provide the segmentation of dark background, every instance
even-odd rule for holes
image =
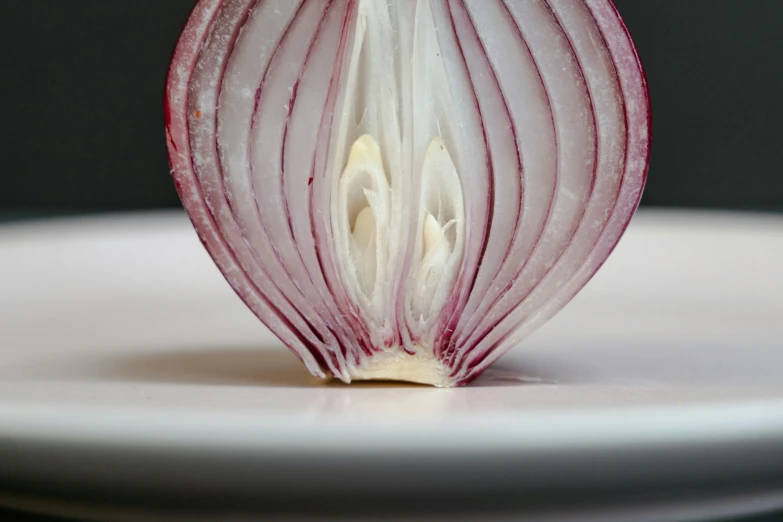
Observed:
[[[0,0],[0,48],[3,54],[0,93],[2,103],[0,213],[30,214],[93,211],[110,211],[179,206],[168,172],[162,110],[162,95],[169,57],[194,0]],[[783,211],[783,147],[780,130],[783,113],[783,45],[781,35],[783,0],[615,0],[640,50],[648,74],[653,105],[654,127],[653,160],[643,204]]]

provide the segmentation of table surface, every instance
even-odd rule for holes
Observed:
[[[53,491],[66,486],[81,486],[80,495],[99,485],[148,493],[163,490],[165,481],[188,476],[191,485],[224,500],[244,484],[236,477],[253,476],[258,489],[288,480],[315,491],[323,477],[342,477],[358,492],[393,483],[401,492],[437,480],[437,470],[454,470],[454,461],[490,482],[502,471],[523,490],[538,476],[548,476],[552,494],[586,473],[584,464],[602,458],[604,485],[642,483],[629,462],[647,471],[641,479],[658,488],[676,474],[686,474],[694,484],[716,486],[715,474],[731,478],[719,486],[771,477],[782,469],[773,452],[783,448],[783,393],[780,313],[783,277],[778,268],[783,257],[783,220],[774,216],[662,212],[640,214],[612,258],[585,291],[551,323],[501,360],[474,388],[438,391],[414,386],[369,385],[352,387],[317,384],[238,301],[207,257],[183,215],[177,213],[85,218],[13,225],[0,228],[0,354],[0,453],[17,477],[34,476]],[[258,477],[260,470],[285,470],[303,447],[330,465],[297,460],[305,473],[294,477]],[[400,473],[396,482],[357,461],[386,455],[385,474]],[[193,469],[225,473],[223,483],[193,480]],[[76,473],[65,464],[100,457],[108,471],[88,466]],[[394,462],[413,446],[429,464]],[[160,464],[160,475],[138,474],[140,462]],[[471,477],[456,477],[451,482],[469,486]],[[476,448],[492,448],[485,461]],[[226,461],[232,450],[242,459]],[[541,457],[554,449],[556,460]]]

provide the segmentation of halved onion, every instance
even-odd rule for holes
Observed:
[[[319,378],[403,380],[444,386],[465,385],[564,306],[585,285],[614,248],[638,205],[647,172],[650,139],[649,104],[643,71],[628,33],[610,0],[201,0],[195,7],[174,53],[166,93],[167,136],[175,183],[196,230],[230,284],[253,311]]]

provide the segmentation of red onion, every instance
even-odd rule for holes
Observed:
[[[166,121],[170,159],[177,190],[201,239],[230,284],[257,316],[319,377],[403,380],[444,386],[465,385],[564,306],[584,286],[613,250],[637,207],[645,181],[650,147],[650,112],[644,74],[625,26],[609,0],[200,0],[194,9],[175,51],[167,84]]]

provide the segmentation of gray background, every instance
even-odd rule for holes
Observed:
[[[188,0],[0,0],[0,47],[4,54],[0,98],[3,102],[0,148],[1,168],[0,213],[22,216],[29,214],[110,211],[179,206],[168,172],[163,128],[162,97],[168,61],[180,30],[194,2]],[[648,73],[653,105],[654,129],[653,160],[643,204],[783,211],[783,149],[779,127],[783,115],[780,23],[783,18],[783,0],[615,0],[636,41]]]

